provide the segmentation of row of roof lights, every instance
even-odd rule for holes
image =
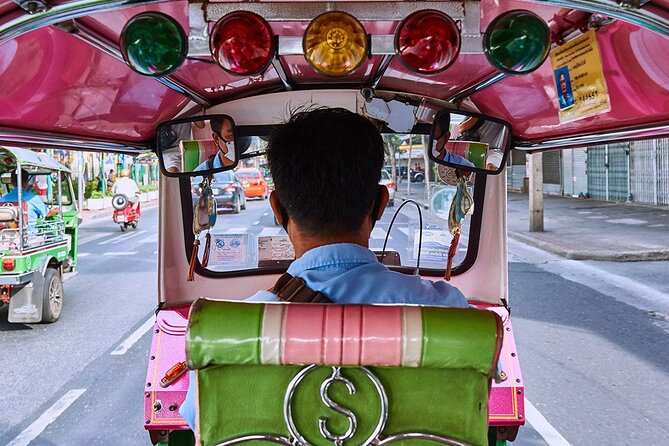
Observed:
[[[187,38],[179,22],[160,12],[144,12],[135,16],[127,22],[121,34],[120,43],[123,58],[132,69],[143,75],[157,77],[166,75],[177,69],[184,61],[188,50]],[[246,11],[238,11],[223,16],[212,29],[209,42],[212,58],[226,72],[241,76],[252,76],[264,72],[277,53],[277,41],[268,22],[257,14]],[[370,53],[370,39],[363,26],[356,18],[347,13],[334,11],[321,14],[308,25],[302,40],[303,53],[309,64],[319,73],[331,77],[343,77],[355,71]],[[440,73],[453,64],[459,55],[461,43],[460,30],[451,17],[437,10],[421,10],[411,14],[402,21],[395,32],[395,54],[405,66],[414,72],[426,75]],[[492,65],[499,70],[511,74],[526,74],[538,68],[548,56],[550,45],[550,31],[545,22],[531,11],[513,10],[500,15],[488,27],[483,37],[484,52]]]

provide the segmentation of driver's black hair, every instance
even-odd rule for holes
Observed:
[[[212,117],[210,120],[210,127],[213,132],[217,133],[220,137],[224,139],[222,133],[222,129],[223,123],[226,118],[222,117]]]
[[[344,235],[358,231],[366,218],[368,218],[377,199],[384,154],[382,137],[374,124],[366,118],[341,108],[318,108],[318,109],[294,111],[286,124],[275,127],[268,142],[267,151],[268,164],[275,184],[275,192],[286,215],[306,234],[321,235]]]

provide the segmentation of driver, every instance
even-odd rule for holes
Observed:
[[[28,224],[31,225],[35,223],[38,217],[45,217],[53,215],[59,212],[57,209],[47,210],[46,206],[40,197],[32,192],[28,191],[29,175],[26,171],[22,170],[21,174],[22,180],[22,187],[21,189],[22,201],[27,203],[27,208]],[[11,181],[13,186],[12,190],[0,198],[0,202],[18,202],[17,176],[15,171],[11,171]]]
[[[232,122],[226,118],[215,117],[210,120],[210,126],[212,130],[211,136],[215,143],[218,150],[211,156],[197,167],[194,171],[199,171],[233,166],[235,161],[229,157],[234,155],[234,135],[232,127]]]
[[[129,169],[123,169],[121,172],[121,176],[116,181],[112,187],[112,194],[122,194],[126,196],[131,204],[134,205],[139,201],[137,195],[139,191],[137,184],[133,179],[129,178],[130,174]]]
[[[341,304],[382,303],[399,303],[444,306],[467,307],[467,301],[459,290],[442,280],[432,281],[391,271],[378,261],[376,255],[368,249],[369,238],[375,222],[381,218],[389,198],[386,187],[378,184],[384,159],[384,148],[380,133],[371,121],[345,109],[318,109],[295,113],[285,125],[275,128],[268,142],[267,157],[276,188],[270,196],[270,203],[277,220],[286,230],[295,250],[296,259],[288,269],[288,273],[303,280],[312,291],[321,293],[332,301]],[[195,420],[194,394],[190,389],[180,411],[192,428]],[[279,301],[278,295],[268,291],[259,291],[248,301]]]

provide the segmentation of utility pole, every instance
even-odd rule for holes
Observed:
[[[80,151],[78,154],[78,180],[77,184],[78,188],[78,209],[80,213],[83,210],[84,180],[84,153]]]
[[[426,189],[425,190],[427,202],[431,203],[430,178],[429,158],[428,153],[428,147],[429,139],[427,135],[423,135],[422,138],[423,153],[424,165],[424,177],[425,185]]]
[[[529,232],[544,232],[544,216],[543,193],[543,172],[542,153],[534,153],[528,156],[529,191]]]

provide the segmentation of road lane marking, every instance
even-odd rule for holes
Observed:
[[[156,251],[153,252],[153,255],[157,255],[158,253],[157,249]]]
[[[254,222],[253,221],[253,225],[257,225],[261,222],[259,220]]]
[[[120,237],[111,242],[113,244],[117,244],[122,242],[130,238],[138,236],[143,234],[147,232],[146,230],[141,230],[125,236],[124,237]]]
[[[79,257],[86,257],[90,255],[90,253],[84,253],[80,252],[76,255]]]
[[[94,241],[101,238],[110,236],[112,234],[106,233],[102,233],[100,234],[96,234],[82,238],[79,239],[78,244],[80,246],[89,242]]]
[[[137,254],[137,251],[123,252],[110,251],[103,254],[105,256],[132,256]]]
[[[569,442],[558,432],[527,398],[525,398],[525,413],[526,419],[538,433],[539,433],[549,446],[571,446]]]
[[[583,285],[589,288],[644,311],[656,310],[663,311],[669,311],[669,294],[632,278],[609,272],[585,261],[566,259],[540,249],[509,238],[509,251],[523,262],[535,264],[538,268],[561,277],[566,280]]]
[[[409,229],[407,228],[402,227],[398,227],[397,230],[398,230],[404,234],[404,235],[408,237],[409,235]]]
[[[136,330],[114,350],[111,353],[111,355],[122,355],[126,353],[144,334],[154,326],[156,317],[152,316],[141,326]]]
[[[143,244],[144,243],[157,243],[158,241],[158,237],[157,233],[155,233],[150,236],[146,237],[143,239],[138,241],[137,243]]]
[[[116,235],[112,237],[109,239],[96,243],[99,245],[105,245],[111,243],[111,242],[120,238],[124,238],[128,236],[124,234],[125,235]]]
[[[224,232],[229,233],[245,233],[248,229],[248,227],[247,226],[243,226],[241,227],[233,227],[229,228]]]
[[[272,236],[276,236],[281,235],[282,231],[283,233],[283,228],[279,227],[266,227],[256,236],[259,237]]]
[[[267,212],[263,213],[263,216],[267,216],[269,213],[270,212]]]
[[[78,399],[87,389],[71,389],[50,407],[36,420],[22,432],[10,442],[7,446],[27,446],[44,431],[45,428],[54,421]]]

